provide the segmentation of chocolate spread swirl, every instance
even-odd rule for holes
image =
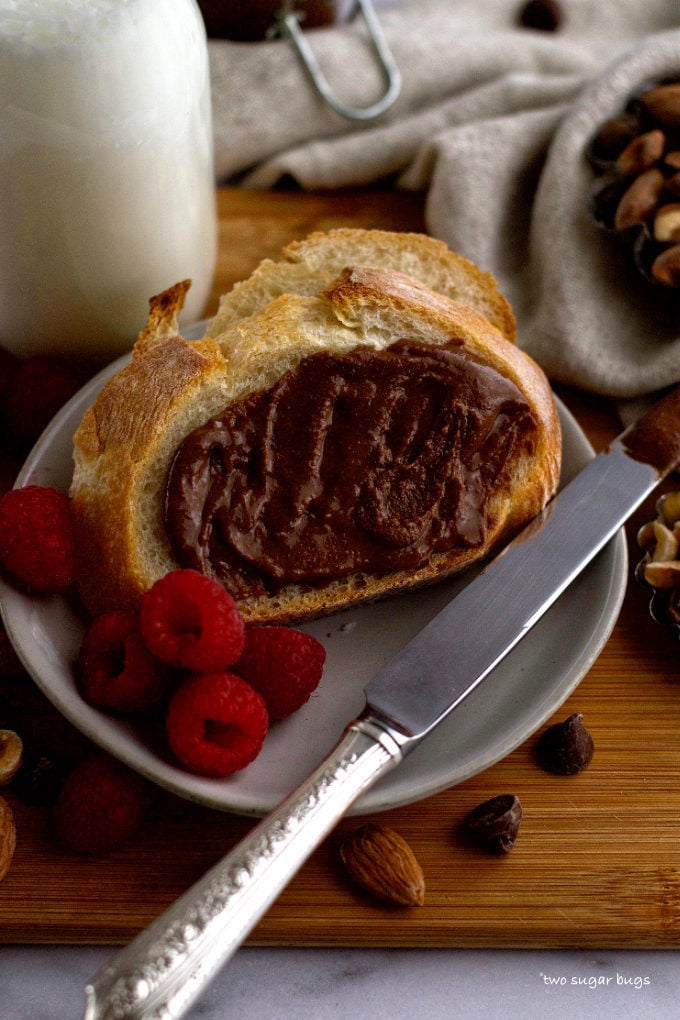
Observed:
[[[460,544],[471,548],[483,542],[488,527],[488,493],[509,483],[509,465],[520,446],[532,450],[538,427],[525,398],[515,384],[472,358],[457,341],[438,348],[402,339],[379,353],[363,346],[340,358],[324,352],[307,357],[266,392],[255,393],[235,403],[184,439],[175,456],[167,483],[166,526],[177,562],[215,577],[237,598],[276,592],[291,582],[314,587],[357,572],[381,573],[419,568],[434,554]]]

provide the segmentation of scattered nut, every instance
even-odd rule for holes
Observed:
[[[545,770],[561,775],[572,775],[583,771],[591,762],[594,751],[594,743],[591,735],[582,722],[583,716],[579,713],[574,713],[563,722],[552,725],[540,736],[536,746],[536,751],[539,763]]]
[[[0,785],[6,785],[10,783],[20,768],[23,758],[23,742],[15,731],[3,728],[0,732]]]
[[[643,93],[641,97],[641,101],[652,116],[663,124],[675,127],[680,126],[680,83],[671,83],[660,85]]]
[[[16,845],[16,830],[14,818],[12,810],[9,804],[4,798],[0,797],[0,881],[4,878],[8,871],[12,860]]]
[[[369,823],[359,828],[344,841],[340,851],[342,861],[349,875],[356,884],[378,898],[395,905],[409,907],[420,906],[424,904],[425,886],[423,873],[408,843],[394,830]]]
[[[523,810],[519,798],[510,794],[502,794],[483,802],[470,812],[464,820],[464,830],[478,845],[495,852],[510,852],[514,847],[522,817]]]

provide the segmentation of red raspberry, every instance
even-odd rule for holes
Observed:
[[[184,683],[172,697],[166,719],[166,727],[170,748],[178,759],[191,771],[197,774],[214,777],[225,776],[243,768],[256,758],[262,746],[268,727],[268,718],[264,699],[240,678],[229,672],[216,672],[196,675]]]
[[[25,487],[11,490],[0,497],[0,568],[27,589],[36,593],[65,593],[73,584],[75,567],[74,542],[69,498],[66,494],[47,486],[30,485]]]
[[[144,711],[159,701],[165,693],[167,686],[167,668],[151,654],[141,634],[137,614],[131,611],[120,610],[103,614],[96,619],[85,634],[79,656],[79,686],[85,700],[96,707],[120,713],[132,713]]]
[[[154,584],[142,599],[140,615],[141,631],[151,651],[163,661],[173,666],[186,668],[198,672],[221,670],[234,663],[241,653],[244,643],[244,623],[235,601],[218,582],[194,570],[184,569],[170,572]]]
[[[11,384],[5,396],[5,418],[11,435],[15,442],[26,445],[34,442],[57,412],[80,388],[81,382],[74,370],[57,359],[37,356],[20,360],[13,373]]]
[[[108,755],[95,753],[79,763],[64,781],[55,808],[55,826],[58,839],[72,850],[85,853],[100,853],[126,840],[136,832],[144,819],[150,800],[148,785],[144,780]]]
[[[233,668],[235,672],[254,688],[261,693],[266,702],[270,720],[282,719],[299,709],[309,698],[320,682],[326,655],[324,646],[313,636],[296,629],[280,626],[263,626],[247,629],[244,652]]]

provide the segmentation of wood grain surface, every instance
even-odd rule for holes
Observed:
[[[501,762],[472,779],[417,804],[369,818],[397,829],[410,843],[423,868],[428,888],[424,907],[397,911],[373,902],[348,884],[339,862],[339,841],[366,818],[343,821],[303,868],[255,930],[249,942],[262,945],[473,947],[677,947],[680,942],[680,661],[677,642],[649,618],[645,593],[630,581],[620,618],[600,658],[550,723],[580,711],[595,740],[595,757],[586,772],[567,778],[544,773],[534,761],[535,734]],[[249,830],[253,821],[203,808],[159,791],[144,828],[129,844],[100,857],[82,857],[61,851],[53,839],[49,811],[21,804],[10,791],[3,791],[15,809],[19,840],[12,868],[0,887],[0,940],[7,942],[115,943],[128,939],[160,912]],[[423,197],[416,194],[372,191],[355,194],[264,193],[220,191],[220,256],[209,312],[215,310],[218,294],[294,237],[336,225],[363,225],[402,229],[423,229]],[[499,858],[465,845],[458,830],[463,816],[481,801],[503,791],[519,795],[525,812],[515,850]],[[618,419],[607,402],[581,393],[558,391],[598,449],[619,431]],[[4,681],[42,729],[70,746],[79,739],[38,694],[29,680]],[[640,523],[654,514],[650,499],[628,527],[631,570],[638,558],[634,535]]]

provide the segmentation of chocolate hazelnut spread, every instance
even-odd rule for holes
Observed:
[[[433,555],[459,544],[472,548],[483,542],[489,522],[488,494],[509,483],[509,463],[520,446],[532,450],[538,427],[526,400],[513,382],[469,356],[455,340],[440,348],[402,339],[380,353],[363,346],[342,357],[321,353],[309,356],[269,389],[230,404],[222,413],[187,436],[176,453],[167,484],[166,527],[177,562],[216,577],[237,598],[276,592],[289,583],[318,586],[357,572],[383,573],[419,568]]]

